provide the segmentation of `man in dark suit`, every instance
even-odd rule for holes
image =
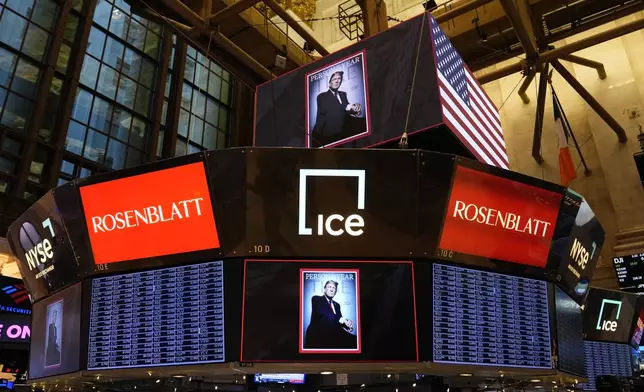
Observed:
[[[309,349],[348,349],[357,348],[357,341],[356,336],[351,333],[354,331],[354,321],[343,317],[340,304],[333,299],[337,291],[338,283],[330,280],[325,283],[323,296],[313,296],[311,299],[312,310],[310,323],[307,329],[304,344],[304,348]]]
[[[48,326],[48,338],[45,357],[45,366],[51,366],[56,365],[60,363],[60,347],[58,346],[57,329],[56,324],[57,316],[57,312],[58,311],[54,310],[52,316],[51,321]]]
[[[361,104],[350,104],[347,97],[347,93],[339,90],[343,80],[343,71],[337,71],[332,74],[329,80],[329,90],[328,90],[317,95],[317,113],[315,123],[310,135],[311,147],[319,147],[366,132],[366,120],[362,115],[363,108]]]

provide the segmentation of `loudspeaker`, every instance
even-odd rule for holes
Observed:
[[[644,152],[638,152],[633,155],[639,175],[641,181],[643,186],[644,186]]]

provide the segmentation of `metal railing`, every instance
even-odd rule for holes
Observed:
[[[358,40],[364,36],[364,28],[361,8],[358,5],[355,0],[348,0],[338,5],[338,22],[340,31],[350,40]]]

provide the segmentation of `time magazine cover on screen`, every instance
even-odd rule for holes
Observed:
[[[300,353],[361,353],[360,338],[361,333],[360,322],[359,293],[359,271],[346,269],[300,269],[301,284],[300,291]]]
[[[306,109],[306,133],[305,138],[307,147],[332,147],[370,134],[370,122],[368,98],[368,86],[365,50],[349,56],[306,74],[305,91]]]

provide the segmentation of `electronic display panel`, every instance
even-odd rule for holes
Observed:
[[[639,349],[641,343],[642,337],[644,330],[644,309],[641,309],[637,318],[634,325],[630,343],[635,349]]]
[[[552,361],[547,282],[435,263],[433,267],[433,361],[441,363],[552,369]]]
[[[31,314],[32,305],[29,293],[22,280],[0,275],[0,312],[8,312],[22,314]]]
[[[438,85],[438,77],[432,42],[432,24],[427,14],[423,14],[392,27],[386,31],[326,56],[320,60],[306,65],[257,87],[256,91],[254,145],[270,147],[364,147],[379,144],[400,137],[405,130],[410,133],[437,126],[443,123]],[[459,72],[457,76],[465,81],[465,75]]]
[[[638,296],[622,292],[600,289],[592,287],[587,298],[584,311],[584,332],[585,340],[604,341],[629,344]]]
[[[255,374],[254,379],[255,383],[260,384],[284,384],[301,385],[305,383],[305,374],[276,373],[263,373],[259,374]]]
[[[605,233],[596,216],[585,199],[571,189],[567,189],[562,202],[553,237],[548,268],[555,272],[554,279],[565,292],[578,303],[583,304],[590,288],[590,284],[605,238]]]
[[[89,323],[88,370],[214,363],[225,362],[225,344],[224,269],[223,260],[205,263],[96,278],[91,283],[91,306]]]
[[[584,375],[585,367],[583,343],[583,319],[581,306],[579,305],[562,290],[558,287],[554,285],[557,341],[558,368],[563,371],[582,376]]]
[[[631,348],[628,344],[624,344],[605,342],[585,341],[584,344],[586,377],[588,378],[588,383],[581,384],[582,390],[592,391],[596,391],[595,381],[597,376],[608,375],[612,375],[620,377],[633,377],[631,353]]]
[[[413,266],[411,262],[365,261],[336,261],[246,260],[241,360],[254,362],[287,361],[307,362],[326,361],[417,361],[417,348],[414,297]]]
[[[644,291],[644,253],[635,254],[617,257],[613,257],[613,264],[618,280],[619,286],[621,290],[636,291]]]
[[[559,193],[461,165],[457,165],[439,244],[440,250],[504,261],[545,269],[562,197]]]
[[[94,262],[98,265],[191,252],[213,249],[218,249],[220,245],[204,163],[201,161],[89,185],[80,185],[80,193]]]
[[[27,343],[30,341],[31,331],[31,316],[26,314],[21,314],[5,312],[0,312],[0,343]]]
[[[29,379],[35,379],[80,371],[80,360],[81,304],[81,284],[79,283],[34,304],[33,308],[29,374]]]

